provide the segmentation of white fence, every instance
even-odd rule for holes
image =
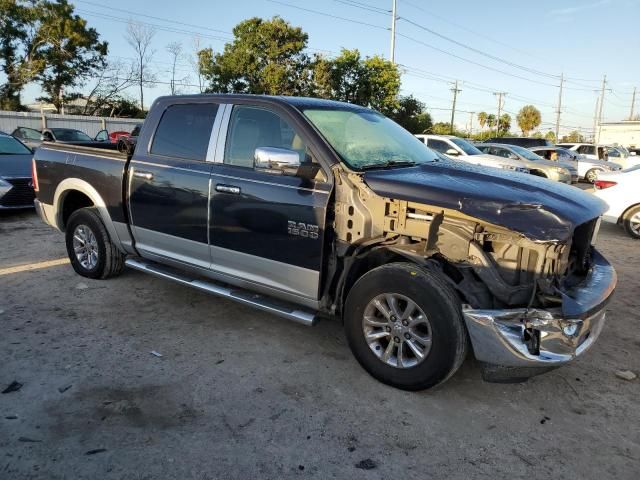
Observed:
[[[45,113],[0,111],[0,131],[10,134],[18,127],[27,127],[39,130],[43,128],[71,128],[83,131],[93,138],[99,130],[106,129],[109,131],[126,131],[130,132],[136,125],[142,123],[141,119],[99,117],[92,116],[68,115]]]

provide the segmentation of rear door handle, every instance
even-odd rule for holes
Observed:
[[[141,178],[147,180],[152,180],[153,178],[153,173],[144,171],[134,171],[134,174],[133,172],[134,177]]]
[[[216,191],[225,193],[236,194],[240,194],[241,190],[240,187],[230,185],[218,184],[215,188]]]

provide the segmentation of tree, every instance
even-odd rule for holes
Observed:
[[[523,136],[528,136],[530,131],[533,130],[539,126],[541,122],[541,115],[539,110],[532,105],[527,105],[522,107],[516,116],[516,120],[520,129],[521,129]]]
[[[136,84],[136,68],[134,64],[128,64],[119,61],[115,61],[105,65],[103,69],[98,72],[93,86],[86,97],[86,101],[82,114],[85,115],[113,116],[109,114],[105,115],[104,112],[112,110],[113,105],[120,100],[122,92]]]
[[[499,128],[498,135],[500,135],[500,133],[506,133],[510,130],[511,126],[511,120],[512,120],[510,115],[505,113],[500,116],[499,124]]]
[[[192,54],[188,56],[190,63],[196,75],[198,83],[199,92],[203,93],[205,89],[203,73],[201,68],[200,55],[200,51],[206,51],[202,49],[200,37],[199,35],[196,35],[193,40],[193,47]],[[208,50],[209,52],[212,50]]]
[[[574,130],[569,133],[569,134],[562,137],[561,138],[561,142],[559,143],[569,142],[578,143],[583,142],[585,141],[583,135],[581,135],[579,131]]]
[[[486,123],[490,130],[496,126],[497,122],[497,120],[496,115],[492,114],[488,114],[486,118]]]
[[[143,90],[145,86],[152,85],[155,80],[155,75],[149,65],[155,53],[151,46],[155,33],[155,29],[144,25],[140,23],[129,22],[125,36],[126,41],[135,50],[136,68],[136,82],[139,88],[140,98],[140,108],[144,112],[144,92]]]
[[[186,83],[188,77],[183,77],[179,79],[176,79],[177,65],[179,61],[183,58],[182,48],[182,44],[179,42],[172,42],[165,47],[170,56],[171,71],[170,90],[172,96],[180,92],[177,87],[177,83]]]
[[[413,134],[420,134],[425,133],[431,129],[432,125],[432,119],[429,113],[424,111],[426,105],[411,95],[399,97],[398,106],[394,111],[389,114],[390,118]]]
[[[391,115],[402,106],[399,104],[400,74],[396,65],[378,56],[362,58],[360,53],[357,49],[351,50],[343,49],[338,57],[331,60],[321,56],[316,56],[312,69],[312,94],[319,97],[352,103],[373,108],[385,114]]]
[[[478,121],[481,128],[482,129],[487,125],[487,121],[488,115],[487,113],[483,111],[484,112],[479,112],[477,115]]]
[[[65,100],[76,98],[80,95],[67,90],[82,85],[92,75],[104,68],[108,47],[107,42],[101,42],[97,31],[93,28],[88,28],[86,20],[74,14],[74,6],[66,0],[46,1],[38,3],[39,13],[41,21],[36,34],[36,44],[33,55],[42,62],[45,67],[34,77],[40,84],[45,95],[42,99],[53,103],[58,111],[61,111]]]
[[[207,91],[226,93],[245,93],[283,95],[298,95],[306,93],[310,71],[310,59],[304,52],[309,37],[301,28],[292,26],[280,17],[273,17],[270,21],[255,17],[241,22],[233,28],[234,40],[226,44],[222,53],[214,54],[210,48],[199,52],[199,63],[203,76],[210,82]]]
[[[556,137],[555,133],[551,130],[550,130],[545,134],[544,138],[552,142],[552,143],[556,143],[557,140]]]
[[[35,36],[38,23],[38,12],[32,2],[12,0],[0,0],[0,56],[1,68],[7,80],[0,87],[0,109],[9,110],[22,110],[20,95],[23,87],[32,80],[43,67],[42,61],[34,56],[34,50],[37,45]]]

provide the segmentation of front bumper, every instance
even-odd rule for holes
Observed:
[[[555,309],[525,309],[484,310],[464,309],[464,316],[476,359],[487,364],[510,368],[517,367],[556,367],[568,362],[584,353],[594,344],[601,332],[605,321],[605,306],[613,292],[617,281],[615,269],[594,249],[592,268],[583,282],[574,288],[562,293],[562,307]]]

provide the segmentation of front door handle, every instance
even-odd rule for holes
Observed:
[[[133,172],[134,177],[141,178],[147,180],[152,180],[153,178],[153,173],[144,171],[134,171],[134,174]]]
[[[214,188],[219,192],[234,194],[240,194],[241,190],[240,187],[229,185],[219,184]]]

